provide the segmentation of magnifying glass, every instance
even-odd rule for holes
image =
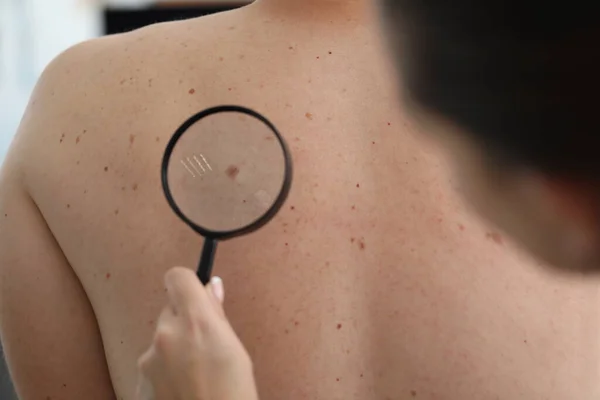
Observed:
[[[187,120],[178,129],[168,143],[162,160],[161,175],[163,190],[169,204],[176,214],[195,231],[205,238],[197,274],[203,284],[207,284],[210,280],[214,258],[218,242],[254,232],[270,221],[282,207],[288,195],[292,180],[292,160],[287,144],[273,124],[262,115],[250,109],[238,106],[219,106],[199,112]]]

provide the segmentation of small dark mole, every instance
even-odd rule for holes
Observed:
[[[340,378],[336,378],[336,381],[339,382],[340,380]]]
[[[366,246],[364,240],[365,239],[360,239],[359,242],[359,248],[362,250],[364,250]]]
[[[132,188],[135,192],[138,188],[138,184],[136,183],[132,185]]]
[[[374,141],[372,141],[372,144],[375,145],[377,143]]]
[[[81,137],[77,136],[75,142],[75,144],[78,144],[80,142],[80,138]]]
[[[351,208],[352,210],[356,210],[356,206],[353,205]]]
[[[364,374],[361,373],[360,376],[362,379],[364,376]]]
[[[306,118],[310,120],[314,119],[313,118],[313,114],[308,112],[305,115]]]
[[[391,123],[389,122],[386,124],[389,126],[391,126]]]
[[[332,51],[330,51],[327,53],[331,55],[332,53]]]
[[[417,392],[415,390],[411,390],[410,393],[412,397],[416,397],[417,396]]]
[[[149,79],[148,82],[149,87],[152,87],[153,79]]]
[[[130,144],[133,144],[135,140],[135,136],[134,134],[130,134],[129,136],[129,140]]]
[[[63,133],[60,138],[60,141],[58,142],[62,143],[65,137],[65,134]]]
[[[242,202],[245,204],[247,201],[244,199]]]
[[[191,90],[190,88],[188,92],[191,96],[192,95],[195,93],[195,89],[194,88],[191,88]]]
[[[320,59],[319,55],[318,57],[317,55],[316,59]]]
[[[284,333],[287,334],[289,334],[289,330],[287,329],[285,329]]]
[[[71,206],[72,205],[68,204],[66,206],[69,210]]]
[[[66,388],[67,386],[67,384],[63,383],[63,387]]]
[[[111,278],[111,274],[109,273],[106,274],[106,279],[110,279]]]
[[[353,237],[351,239],[350,237],[350,242],[353,243],[354,243],[356,239]]]
[[[226,173],[229,178],[233,180],[237,177],[240,171],[238,167],[234,165],[232,165],[227,168]]]
[[[104,169],[105,172],[109,171],[108,170],[108,166],[105,166]]]
[[[159,142],[160,141],[160,137],[157,136],[155,139],[156,142]]]
[[[285,246],[289,246],[289,244],[287,243],[285,243]]]
[[[339,331],[342,327],[342,324],[340,323],[337,324],[337,328]]]
[[[360,188],[360,184],[358,182],[356,185],[357,188]]]
[[[291,206],[290,208],[291,210],[295,210],[295,206]]]
[[[288,46],[290,47],[287,49],[292,50],[295,48],[293,46]]]
[[[228,88],[228,91],[232,91],[233,89],[232,88]]]
[[[8,217],[8,214],[4,214],[5,217]]]
[[[529,342],[526,340],[524,340],[524,343],[527,344]]]
[[[83,192],[84,194],[88,194],[86,193],[88,192],[86,188]]]
[[[119,210],[117,208],[114,212],[115,215],[118,215],[119,214]]]
[[[487,239],[494,241],[496,244],[501,245],[503,244],[503,239],[501,235],[499,233],[495,232],[488,232],[486,235]]]
[[[294,321],[294,325],[297,326],[299,325],[299,322],[298,321]]]

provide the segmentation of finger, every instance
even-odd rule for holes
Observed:
[[[167,359],[172,355],[171,349],[178,342],[178,334],[181,330],[182,321],[187,320],[184,318],[178,317],[173,311],[171,307],[165,307],[159,317],[156,330],[153,341],[153,345],[150,350],[150,356],[158,354],[158,356]],[[153,357],[149,357],[150,362]],[[152,363],[148,364],[151,368]],[[152,372],[148,370],[144,370],[147,372]],[[147,373],[149,377],[153,376]]]
[[[216,310],[217,314],[223,318],[225,318],[225,315],[223,307],[224,297],[225,296],[224,285],[222,279],[218,277],[213,277],[210,282],[207,288],[211,295],[211,299]]]
[[[162,328],[173,326],[178,322],[176,322],[177,316],[172,307],[164,307],[160,314],[156,324],[157,328],[157,331]]]
[[[219,277],[213,277],[210,282],[209,284],[210,290],[213,296],[218,300],[219,304],[223,304],[225,295],[225,291],[224,284],[221,278]]]
[[[152,385],[150,381],[142,374],[140,374],[136,391],[136,400],[154,400],[154,390]]]
[[[149,349],[140,356],[137,362],[138,371],[146,379],[152,376],[152,372],[154,368],[156,358],[157,358],[156,352],[153,344]]]
[[[169,300],[171,304],[177,312],[183,312],[188,314],[197,314],[199,310],[211,308],[208,294],[206,290],[198,279],[194,272],[186,268],[177,267],[168,271],[165,277],[165,284],[167,289]]]

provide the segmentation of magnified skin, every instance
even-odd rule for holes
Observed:
[[[591,399],[598,395],[598,283],[554,275],[518,251],[503,234],[488,227],[463,206],[442,158],[398,103],[394,80],[382,51],[375,17],[353,17],[339,13],[307,15],[283,12],[268,1],[240,10],[201,19],[164,24],[75,46],[52,63],[38,85],[0,177],[0,329],[11,371],[22,399],[134,400],[137,358],[149,346],[160,310],[166,301],[162,284],[164,272],[175,264],[195,268],[202,242],[169,208],[160,185],[160,161],[169,136],[189,115],[219,104],[243,104],[269,117],[290,144],[295,166],[294,184],[287,203],[274,220],[255,234],[220,244],[214,271],[227,283],[226,311],[253,358],[262,400],[465,400],[525,399],[530,400]]]
[[[235,165],[230,165],[225,172],[230,179],[235,180],[238,175],[240,171],[240,169]]]

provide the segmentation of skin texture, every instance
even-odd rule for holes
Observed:
[[[161,285],[165,271],[175,265],[196,266],[202,241],[171,212],[160,189],[159,164],[166,141],[183,120],[203,108],[225,103],[248,105],[270,118],[290,142],[295,164],[295,182],[284,210],[267,226],[255,234],[220,245],[214,269],[227,283],[226,313],[253,360],[260,399],[483,399],[590,399],[598,394],[598,290],[595,282],[552,275],[516,250],[501,234],[485,226],[459,199],[447,165],[437,148],[417,134],[420,130],[397,101],[392,72],[383,53],[376,16],[328,4],[329,13],[301,13],[264,2],[240,10],[201,19],[156,25],[130,34],[99,39],[70,49],[51,64],[38,84],[0,177],[0,327],[10,367],[21,399],[134,399],[137,379],[136,361],[150,346],[157,318],[167,299]]]

